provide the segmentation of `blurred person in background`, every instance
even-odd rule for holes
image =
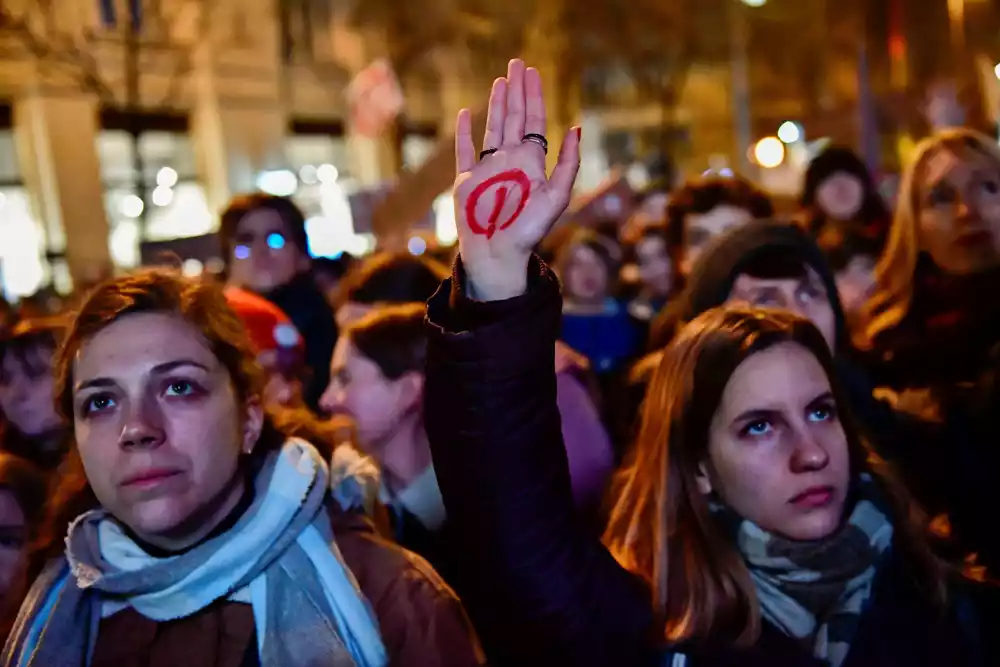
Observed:
[[[672,260],[674,274],[673,287],[675,291],[680,290],[686,277],[701,253],[714,239],[729,230],[744,225],[752,220],[770,218],[775,211],[769,196],[746,180],[739,177],[723,177],[714,175],[689,180],[672,194],[667,210],[667,241]]]
[[[918,144],[903,176],[898,204],[884,254],[876,267],[876,290],[866,307],[864,329],[859,343],[871,356],[868,362],[877,382],[893,391],[886,393],[898,410],[917,415],[928,423],[928,435],[939,443],[936,466],[927,473],[939,495],[931,509],[947,512],[953,537],[969,551],[978,553],[978,562],[994,571],[1000,568],[1000,536],[994,528],[996,507],[1000,505],[1000,423],[996,418],[1000,404],[1000,301],[994,296],[1000,292],[1000,152],[995,139],[963,128],[942,131]]]
[[[336,318],[339,326],[345,327],[365,316],[380,305],[416,303],[425,303],[438,288],[449,272],[446,266],[427,257],[414,255],[407,252],[397,253],[383,252],[361,260],[347,273],[340,286],[336,300]]]
[[[616,249],[604,238],[589,230],[580,229],[558,249],[555,266],[563,282],[565,296],[561,339],[572,348],[585,356],[599,376],[615,373],[639,348],[639,332],[629,315],[627,308],[616,299],[616,287],[621,256],[616,257]]]
[[[337,329],[333,311],[312,273],[304,216],[295,204],[286,198],[263,194],[239,196],[231,201],[221,217],[219,234],[227,257],[229,280],[235,286],[255,292],[270,300],[289,316],[305,342],[305,363],[311,374],[304,389],[304,400],[310,408],[317,409],[319,398],[328,383],[329,364],[337,337]]]
[[[310,372],[303,366],[304,350],[304,341],[289,317],[270,301],[245,290],[229,286],[224,291],[228,304],[241,320],[257,355],[257,361],[268,377],[263,396],[265,403],[288,407],[302,406],[302,377]]]
[[[875,268],[884,248],[885,236],[868,227],[860,227],[849,222],[845,223],[830,221],[826,221],[816,237],[816,242],[824,253],[835,275],[838,292],[852,331],[856,331],[862,320],[864,307],[873,295],[876,287]]]
[[[672,291],[673,270],[671,258],[667,243],[666,226],[662,224],[646,226],[632,245],[632,257],[635,262],[637,276],[639,281],[637,295],[629,302],[629,313],[639,322],[644,323],[647,328],[654,316],[665,306]]]
[[[331,446],[323,438],[311,443],[282,428],[262,400],[265,379],[241,323],[216,285],[163,270],[147,270],[103,284],[90,293],[70,327],[56,359],[56,396],[60,412],[69,422],[75,439],[31,561],[33,583],[0,663],[36,667],[183,664],[189,667],[315,665],[319,667],[403,665],[419,667],[482,665],[481,654],[458,600],[425,561],[378,537],[365,515],[344,509],[330,485]]]
[[[857,229],[857,234],[864,234],[874,239],[884,239],[891,222],[891,215],[867,167],[852,149],[839,146],[833,146],[825,149],[810,162],[806,171],[800,203],[800,217],[814,236],[820,236],[825,226],[829,224]]]
[[[65,323],[60,317],[34,320],[24,320],[16,324],[8,334],[0,339],[0,405],[4,418],[4,425],[0,441],[0,449],[25,458],[44,470],[53,470],[59,466],[67,451],[67,432],[63,421],[56,411],[52,401],[54,386],[52,362],[53,356],[65,332]]]
[[[29,547],[36,534],[45,509],[49,485],[46,474],[28,461],[20,457],[0,452],[0,613],[6,618],[16,611],[22,601],[19,596],[25,589],[25,578],[27,574]]]
[[[573,493],[581,514],[589,519],[596,514],[614,463],[612,442],[602,422],[600,393],[588,359],[559,340],[556,345],[557,392],[564,439],[573,474]],[[450,273],[444,266],[429,259],[404,253],[382,253],[363,260],[344,279],[338,299],[337,318],[340,326],[344,329],[384,305],[426,304]]]
[[[343,329],[334,354],[331,371],[331,382],[321,399],[321,407],[331,415],[347,415],[354,421],[359,447],[378,462],[382,471],[381,500],[390,508],[395,538],[399,544],[424,556],[448,579],[447,551],[440,543],[447,516],[438,487],[423,421],[423,381],[427,339],[424,322],[424,304],[413,304],[379,307]]]

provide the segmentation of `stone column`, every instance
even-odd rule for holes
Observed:
[[[109,227],[106,215],[96,142],[98,131],[98,107],[96,99],[81,93],[62,95],[34,90],[17,99],[14,106],[14,128],[19,160],[27,187],[32,196],[35,209],[45,227],[50,250],[63,251],[74,283],[86,283],[106,273],[111,267],[109,244]]]

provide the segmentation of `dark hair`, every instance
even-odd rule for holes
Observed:
[[[770,280],[793,279],[800,278],[807,273],[808,265],[803,257],[790,252],[787,247],[777,246],[766,246],[761,248],[744,263],[740,264],[740,273],[759,279]]]
[[[3,368],[9,354],[20,363],[29,377],[35,378],[51,373],[51,354],[58,346],[66,331],[66,322],[63,318],[51,317],[23,320],[17,323],[6,336],[0,337],[0,383],[7,382]]]
[[[176,271],[161,268],[143,270],[131,275],[107,281],[94,288],[81,304],[56,355],[55,372],[57,409],[71,427],[74,421],[73,396],[73,365],[76,354],[85,342],[111,324],[130,315],[141,313],[162,313],[176,315],[199,331],[220,363],[226,368],[235,391],[241,402],[262,395],[266,380],[265,372],[258,366],[249,340],[240,320],[230,307],[219,285],[213,281],[186,278]],[[76,517],[99,504],[87,480],[79,452],[73,443],[48,506],[44,526],[31,558],[32,574],[36,576],[47,560],[61,554],[68,524]],[[268,454],[279,448],[294,428],[293,420],[280,418],[266,411],[260,436],[252,454],[247,457],[248,474],[256,474]],[[327,443],[320,441],[313,443],[325,456],[332,451]]]
[[[364,356],[378,365],[383,375],[389,379],[397,379],[410,372],[423,372],[426,360],[427,340],[424,305],[415,303],[381,307],[347,328],[346,334],[356,349]]]
[[[732,540],[711,514],[708,502],[695,483],[700,464],[705,460],[709,427],[731,376],[745,359],[763,350],[788,342],[806,348],[821,364],[830,383],[847,439],[852,473],[871,472],[890,505],[888,514],[895,528],[897,550],[906,556],[918,583],[931,601],[946,602],[945,566],[934,558],[923,534],[924,518],[904,490],[893,482],[885,466],[865,445],[847,409],[848,401],[835,372],[832,354],[819,331],[809,321],[785,311],[725,306],[706,311],[681,330],[662,355],[642,407],[640,432],[629,460],[616,479],[617,500],[603,538],[616,560],[647,583],[657,617],[663,620],[663,636],[669,641],[717,639],[743,643],[755,641],[760,629],[760,611],[753,582]]]
[[[308,239],[305,227],[305,218],[302,212],[290,199],[262,193],[239,195],[232,199],[221,215],[219,232],[227,263],[231,255],[239,224],[248,214],[260,210],[270,211],[277,215],[287,227],[292,241],[303,254],[308,254]]]
[[[48,481],[46,475],[36,466],[24,458],[5,452],[0,454],[0,489],[9,491],[15,498],[20,506],[28,524],[34,532],[38,527],[38,522],[42,515],[46,505],[48,488]]]
[[[773,202],[766,193],[748,181],[740,177],[724,177],[712,175],[689,180],[672,195],[667,207],[667,241],[675,274],[674,279],[675,290],[679,290],[683,285],[684,280],[681,274],[686,246],[686,229],[688,216],[692,214],[705,214],[720,206],[729,206],[746,210],[755,219],[771,218],[774,213]]]
[[[406,253],[382,253],[367,259],[349,271],[340,286],[336,301],[338,306],[350,302],[372,305],[378,304],[423,303],[430,299],[449,273],[445,266],[431,259]]]
[[[831,222],[825,213],[820,210],[816,197],[819,187],[828,179],[836,173],[843,173],[857,179],[862,184],[862,203],[861,208],[855,217],[857,225],[870,227],[869,233],[874,237],[880,236],[884,239],[891,221],[890,213],[866,165],[851,149],[841,146],[833,146],[826,149],[813,159],[807,168],[800,203],[802,208],[806,211],[808,228],[813,235],[818,236],[825,225]]]

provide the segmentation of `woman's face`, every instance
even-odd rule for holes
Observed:
[[[407,374],[396,380],[386,378],[377,364],[362,354],[352,343],[349,336],[342,336],[337,341],[331,365],[331,382],[320,400],[320,406],[326,411],[333,414],[345,414],[354,420],[361,446],[370,454],[379,459],[384,445],[399,430],[401,422],[408,416],[418,415],[422,401],[422,381],[417,373]]]
[[[238,224],[234,240],[231,260],[231,277],[234,283],[257,292],[267,292],[288,283],[300,272],[308,269],[309,261],[292,240],[288,224],[276,213],[268,209],[257,209],[244,216]]]
[[[845,172],[835,172],[823,181],[817,189],[816,194],[816,200],[821,210],[832,219],[840,221],[849,221],[853,219],[860,213],[864,200],[864,186],[858,178]]]
[[[928,253],[938,267],[949,274],[962,275],[976,273],[996,267],[1000,260],[1000,165],[976,150],[964,149],[957,153],[943,146],[930,153],[920,176],[917,190],[916,211],[921,250]]]
[[[262,412],[256,400],[241,404],[228,372],[196,329],[177,316],[161,313],[140,313],[123,317],[100,331],[82,345],[73,363],[74,434],[87,476],[100,504],[145,541],[168,550],[180,550],[201,541],[235,507],[243,493],[243,476],[239,471],[241,454],[251,452],[261,432]]]
[[[734,512],[764,529],[795,540],[815,540],[827,536],[840,525],[850,482],[849,448],[828,379],[820,363],[806,348],[794,343],[783,343],[749,356],[731,376],[709,430],[708,457],[698,481],[703,493],[715,492]]]
[[[3,599],[12,588],[22,571],[27,553],[29,528],[23,511],[14,494],[7,490],[0,489],[0,599]]]
[[[606,265],[596,251],[591,248],[581,244],[573,248],[566,268],[565,285],[567,296],[576,301],[593,303],[602,301],[608,294],[608,273]]]
[[[671,262],[667,250],[667,245],[665,239],[655,236],[646,236],[637,242],[635,249],[640,280],[645,288],[657,296],[665,297],[669,294],[671,286]]]
[[[30,359],[22,359],[10,352],[3,357],[2,379],[0,383],[0,408],[7,419],[25,436],[34,437],[45,434],[59,427],[61,422],[55,408],[53,389],[54,380],[51,367],[52,349],[44,346],[39,346],[26,351]]]

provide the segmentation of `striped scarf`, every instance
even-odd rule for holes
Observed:
[[[856,485],[857,501],[843,526],[833,534],[821,540],[808,542],[791,540],[767,532],[748,520],[739,520],[736,529],[736,543],[748,566],[764,619],[789,636],[798,640],[816,657],[831,667],[840,667],[846,657],[866,603],[870,597],[878,563],[892,544],[893,525],[881,508],[879,491],[869,475],[861,475]]]

